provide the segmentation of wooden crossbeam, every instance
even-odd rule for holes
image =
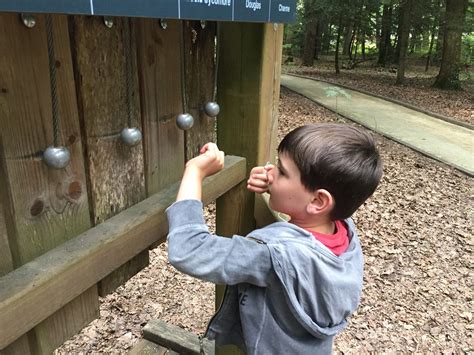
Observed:
[[[147,324],[143,329],[143,333],[144,339],[148,340],[172,350],[180,354],[195,355],[199,355],[203,352],[208,355],[214,355],[214,342],[207,339],[204,339],[200,342],[198,335],[171,324],[168,324],[158,319],[154,319],[147,323]]]
[[[175,200],[179,184],[179,182],[146,199],[69,241],[0,278],[0,349],[4,348],[43,320],[92,286],[108,274],[152,244],[165,238],[168,228],[165,211]],[[246,162],[244,158],[232,156],[226,156],[224,169],[213,176],[206,179],[203,184],[203,202],[208,203],[214,200],[242,181],[246,176]]]

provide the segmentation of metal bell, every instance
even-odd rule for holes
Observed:
[[[219,105],[215,102],[210,101],[212,102],[206,102],[204,109],[205,113],[210,117],[215,117],[219,114],[220,110],[220,109]]]
[[[68,166],[70,159],[70,153],[67,148],[62,146],[58,147],[50,146],[43,153],[43,160],[48,167],[56,169],[62,169]]]
[[[182,130],[186,130],[190,129],[193,125],[194,124],[194,120],[193,116],[188,113],[182,113],[184,114],[179,114],[176,119],[176,123],[179,129],[180,128]]]
[[[142,136],[141,132],[138,128],[134,127],[127,127],[122,130],[120,136],[123,143],[131,147],[136,145],[142,140]]]

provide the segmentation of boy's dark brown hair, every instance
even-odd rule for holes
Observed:
[[[286,154],[294,161],[300,172],[302,185],[309,191],[315,191],[319,189],[324,189],[331,193],[335,201],[335,206],[331,212],[331,217],[334,221],[350,217],[375,190],[382,176],[382,164],[381,159],[372,137],[367,133],[353,126],[340,124],[322,123],[302,126],[292,131],[284,137],[278,147],[278,154]]]

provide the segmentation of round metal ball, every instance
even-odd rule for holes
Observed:
[[[204,109],[206,114],[211,117],[215,117],[219,114],[220,110],[220,109],[219,105],[215,102],[207,102],[205,105]]]
[[[123,143],[131,147],[136,145],[142,140],[142,136],[141,132],[138,128],[134,127],[127,127],[122,130],[120,136]]]
[[[69,150],[65,147],[59,147],[49,146],[43,153],[43,160],[48,167],[56,169],[62,169],[68,166],[70,159],[70,154]]]
[[[176,123],[179,129],[186,130],[190,129],[193,125],[194,124],[194,120],[193,116],[187,113],[182,113],[184,114],[179,114],[176,119]]]

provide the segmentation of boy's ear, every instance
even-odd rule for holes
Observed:
[[[313,199],[307,206],[307,210],[308,214],[312,214],[312,215],[325,213],[329,213],[333,209],[335,202],[333,196],[327,190],[323,189],[317,189],[313,195]]]

